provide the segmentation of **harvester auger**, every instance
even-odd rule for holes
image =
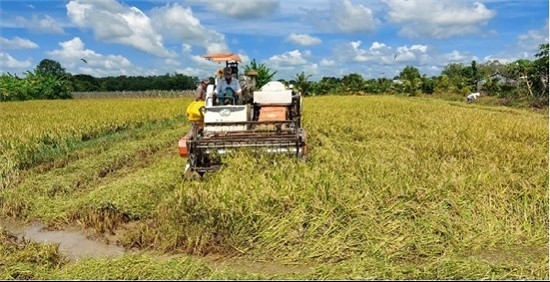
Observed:
[[[276,81],[270,81],[259,90],[255,92],[256,71],[248,71],[245,76],[238,77],[238,64],[242,62],[238,55],[229,53],[206,54],[202,57],[215,62],[225,62],[225,67],[231,67],[235,78],[239,78],[243,98],[241,102],[233,98],[232,103],[220,105],[216,102],[215,91],[219,77],[215,77],[215,84],[208,86],[205,101],[192,102],[187,109],[187,117],[192,123],[191,128],[187,134],[179,140],[179,152],[181,157],[188,158],[182,175],[186,177],[202,176],[207,172],[219,170],[222,165],[221,156],[236,149],[245,148],[272,154],[286,154],[298,158],[305,159],[308,151],[306,143],[307,135],[301,124],[302,110],[302,99],[301,94],[287,88],[283,83]]]

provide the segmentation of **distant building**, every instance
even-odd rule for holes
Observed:
[[[490,77],[491,80],[496,80],[496,83],[502,85],[507,85],[516,87],[518,86],[518,82],[514,79],[509,78],[504,76],[497,72],[493,74]],[[484,91],[483,87],[486,83],[485,79],[478,81],[476,87],[477,87],[477,91],[480,92]]]

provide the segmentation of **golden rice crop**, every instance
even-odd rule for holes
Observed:
[[[0,148],[2,164],[0,168],[0,175],[3,179],[0,183],[1,187],[7,186],[16,173],[15,167],[29,167],[41,162],[45,151],[57,148],[65,148],[69,143],[88,140],[110,133],[141,126],[146,123],[161,121],[183,116],[186,104],[183,100],[166,98],[144,99],[99,99],[89,100],[85,99],[67,100],[33,101],[0,103],[0,113],[2,113],[2,121],[0,125]]]
[[[314,266],[309,273],[283,277],[293,279],[548,279],[548,115],[526,111],[428,99],[387,96],[307,97],[304,102],[303,126],[308,132],[309,157],[305,163],[280,156],[257,155],[244,151],[225,157],[226,167],[198,181],[181,180],[178,175],[185,161],[177,154],[177,140],[186,133],[190,125],[181,118],[189,99],[123,100],[95,100],[79,103],[80,114],[90,117],[75,123],[71,122],[72,107],[60,106],[58,126],[43,125],[41,136],[57,132],[53,139],[71,136],[82,141],[82,134],[91,134],[88,142],[77,142],[63,154],[51,156],[53,164],[43,169],[22,169],[25,178],[0,191],[2,215],[41,220],[54,224],[74,225],[79,222],[100,232],[115,232],[128,221],[135,223],[119,242],[125,246],[191,255],[215,254],[277,263]],[[115,264],[132,270],[130,276],[104,272],[99,276],[86,278],[117,277],[147,278],[196,277],[168,271],[175,261],[166,264],[166,274],[133,268],[129,255]],[[70,267],[78,277],[93,270],[93,261]],[[25,144],[29,141],[12,132],[9,144]],[[51,277],[72,277],[68,272],[55,272]],[[170,121],[154,127],[150,123],[163,118]],[[101,116],[90,113],[99,107],[106,109]],[[211,277],[227,278],[232,276],[217,276],[201,267]],[[137,108],[141,114],[122,113]],[[17,120],[17,113],[3,107]],[[96,265],[110,265],[102,259]],[[34,119],[49,119],[38,114]]]

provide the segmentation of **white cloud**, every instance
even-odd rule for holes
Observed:
[[[431,61],[431,57],[428,53],[428,46],[424,45],[419,45],[417,44],[410,47],[406,46],[402,46],[397,48],[397,52],[394,56],[394,60],[398,62],[413,62],[418,65],[423,65]]]
[[[34,16],[29,19],[19,16],[15,17],[15,22],[20,25],[32,31],[44,33],[63,34],[64,32],[63,28],[50,16],[47,15],[42,18],[38,18],[37,16]]]
[[[172,58],[164,58],[163,61],[163,65],[170,67],[176,67],[180,65],[180,61],[176,59]]]
[[[273,79],[283,78],[284,79],[289,79],[293,77],[298,73],[303,71],[308,74],[317,73],[317,64],[313,64],[308,61],[305,57],[312,55],[309,51],[302,52],[298,50],[295,50],[287,52],[272,56],[264,62],[269,68],[277,72],[275,77]]]
[[[203,55],[195,55],[187,54],[181,59],[187,63],[185,65],[195,66],[195,68],[191,67],[181,68],[176,70],[177,72],[186,74],[187,75],[202,77],[209,76],[214,76],[219,68],[225,67],[225,62],[214,62],[206,59],[201,56]],[[243,64],[247,64],[249,62],[249,58],[246,54],[237,53],[241,58]],[[240,71],[243,71],[242,67]]]
[[[421,53],[426,53],[428,48],[426,45],[420,45],[416,44],[418,45],[412,45],[410,49],[410,50],[415,51],[417,51]]]
[[[195,76],[199,77],[212,76],[212,74],[210,74],[204,75],[204,71],[203,71],[200,69],[188,67],[184,68],[179,68],[175,70],[175,72],[180,73],[182,73],[188,76]]]
[[[46,53],[53,58],[66,68],[70,72],[72,73],[76,71],[76,73],[84,71],[85,73],[102,76],[109,75],[115,76],[124,74],[128,74],[131,72],[139,73],[138,70],[134,69],[132,63],[125,57],[118,55],[101,55],[92,50],[84,48],[84,44],[79,37],[76,37],[71,40],[59,43],[61,49],[54,50]],[[86,63],[80,60],[85,59]]]
[[[350,0],[330,0],[329,10],[319,10],[313,9],[308,12],[313,21],[317,22],[320,30],[325,32],[338,33],[370,33],[376,28],[380,21],[375,18],[371,9],[361,4],[354,5]]]
[[[518,36],[518,43],[523,49],[531,51],[538,52],[540,44],[549,43],[549,31],[548,18],[545,24],[541,29],[534,30],[530,30],[525,33]]]
[[[326,67],[334,66],[335,65],[335,61],[334,60],[326,59],[325,58],[320,61],[320,65]]]
[[[369,50],[374,51],[374,50],[387,49],[387,47],[384,43],[380,43],[375,41],[376,42],[373,42]]]
[[[384,0],[390,9],[388,17],[391,22],[402,24],[400,34],[412,37],[416,37],[422,35],[428,35],[437,38],[444,38],[478,32],[481,25],[485,25],[488,21],[496,15],[495,11],[487,9],[483,3],[467,1],[441,0],[407,1],[397,0]]]
[[[385,45],[385,44],[377,42],[373,42],[369,48],[370,49],[365,49],[361,48],[362,41],[353,41],[338,47],[335,56],[339,62],[343,63],[352,62],[358,63],[371,62],[381,61],[390,57],[392,53],[390,48]]]
[[[245,65],[249,63],[250,61],[251,63],[251,60],[249,56],[245,54],[243,50],[240,50],[240,51],[236,53],[241,57],[242,63],[243,64]]]
[[[390,47],[386,46],[384,43],[380,43],[375,41],[375,43],[374,41],[369,49],[369,53],[373,56],[383,56],[388,55],[392,52]]]
[[[523,57],[505,56],[501,57],[493,55],[489,55],[484,57],[482,62],[485,63],[489,62],[498,61],[499,64],[507,64],[515,61],[519,59],[524,59]]]
[[[298,50],[294,50],[292,51],[286,52],[282,54],[273,56],[268,59],[269,63],[269,65],[279,66],[279,67],[304,65],[309,64],[307,60],[303,58],[303,54]]]
[[[190,44],[183,43],[182,46],[182,52],[184,53],[188,53],[192,52],[193,48]]]
[[[354,51],[358,51],[357,50],[362,43],[361,41],[352,41],[354,42],[350,42],[350,44]]]
[[[8,71],[11,69],[17,70],[18,69],[23,69],[31,67],[32,63],[29,58],[28,60],[23,61],[19,61],[7,53],[3,52],[0,52],[0,64],[1,68],[0,71],[3,72]]]
[[[343,7],[338,7],[335,12],[335,22],[338,27],[341,31],[349,33],[364,32],[370,32],[375,29],[376,24],[376,20],[374,19],[372,11],[368,8],[360,4],[354,5],[348,0],[343,0]]]
[[[291,43],[300,45],[307,46],[319,44],[322,42],[320,38],[315,37],[305,34],[299,34],[291,33],[286,39],[286,41],[291,42]]]
[[[279,0],[256,0],[254,1],[204,1],[206,8],[217,13],[228,16],[229,17],[241,19],[247,19],[260,18],[268,16],[273,14],[278,11],[279,7]]]
[[[423,70],[434,71],[449,63],[469,63],[478,56],[486,60],[512,61],[522,58],[533,59],[540,43],[548,42],[548,21],[540,10],[549,7],[536,1],[526,5],[507,0],[303,0],[299,1],[259,0],[238,1],[234,0],[175,0],[128,1],[116,0],[65,0],[61,6],[66,9],[60,17],[57,7],[24,8],[24,3],[20,5],[20,10],[5,10],[9,18],[0,22],[4,38],[0,37],[0,43],[4,52],[9,48],[18,49],[17,53],[3,54],[3,63],[9,61],[11,65],[24,64],[40,60],[46,53],[53,59],[63,58],[63,65],[71,70],[93,74],[114,75],[133,72],[142,75],[146,74],[182,72],[200,77],[212,74],[219,65],[194,55],[224,51],[238,52],[246,62],[247,54],[277,71],[277,76],[284,74],[285,79],[303,71],[318,72],[322,76],[355,73],[360,73],[367,77],[389,75],[409,64]],[[73,34],[75,27],[82,29],[80,37],[93,51],[66,36],[46,38],[32,33],[37,31],[63,33],[61,26]],[[532,23],[539,22],[541,28],[528,30],[521,25],[509,27],[515,20]],[[311,51],[300,48],[290,52],[289,46],[299,47],[310,46]],[[472,35],[439,41],[433,38],[447,38],[460,35]],[[47,45],[65,40],[63,47]],[[365,36],[380,27],[383,27],[374,36]],[[146,53],[128,51],[128,46]],[[87,59],[89,64],[81,63],[80,57]],[[123,58],[128,58],[129,67],[125,66]],[[410,36],[409,40],[404,40],[400,35]],[[87,37],[94,34],[96,42]],[[112,61],[103,65],[100,60]]]
[[[40,47],[35,43],[27,39],[24,39],[17,36],[10,40],[0,36],[0,46],[2,46],[2,49],[35,49]]]
[[[461,53],[460,51],[454,50],[450,53],[445,55],[446,56],[448,61],[455,62],[461,62],[465,61],[470,57],[466,55]]]
[[[151,19],[145,15],[142,11],[135,7],[124,6],[115,0],[72,0],[66,6],[67,10],[67,14],[71,20],[81,28],[91,28],[98,39],[103,41],[127,45],[147,53],[160,57],[174,57],[175,54],[165,49],[162,42],[162,36],[153,29]]]
[[[355,42],[351,42],[350,44],[352,47],[354,53],[353,61],[358,62],[364,62],[368,61],[372,58],[369,53],[369,52],[364,49],[360,49],[361,41],[357,41]]]
[[[224,35],[203,26],[199,20],[194,16],[192,10],[189,8],[184,8],[178,4],[170,5],[159,8],[152,9],[151,18],[154,28],[161,33],[167,38],[182,42],[182,41],[190,46],[198,46],[206,49],[207,53],[212,53],[225,51],[229,48],[225,42]]]
[[[334,50],[334,57],[338,64],[345,65],[351,63],[364,67],[367,62],[369,66],[377,66],[377,68],[384,66],[396,66],[404,62],[409,64],[424,65],[428,63],[432,60],[432,56],[430,55],[428,46],[424,45],[401,46],[394,49],[386,44],[375,41],[367,48],[362,48],[362,41],[353,41],[348,43],[337,46]],[[377,69],[372,71],[378,75],[379,71]]]
[[[534,55],[541,51],[538,45],[550,42],[549,41],[549,34],[548,19],[546,19],[545,24],[539,29],[529,30],[522,34],[518,35],[517,41],[506,48],[504,48],[493,54],[484,56],[483,61],[485,62],[497,60],[503,63],[513,62],[520,59],[535,60]]]
[[[305,65],[300,71],[297,71],[296,70],[296,74],[299,72],[301,73],[302,71],[306,74],[310,74],[313,76],[318,75],[319,73],[319,69],[317,64],[313,63]],[[295,77],[294,75],[293,77]]]

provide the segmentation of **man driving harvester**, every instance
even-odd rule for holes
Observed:
[[[228,67],[224,67],[224,78],[220,80],[218,85],[216,85],[216,91],[217,105],[221,105],[234,104],[234,105],[241,104],[242,100],[242,90],[238,79],[233,76],[232,68]]]

